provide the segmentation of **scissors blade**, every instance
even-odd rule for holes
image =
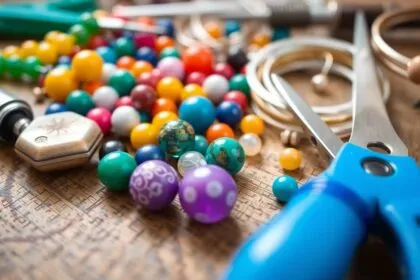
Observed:
[[[390,121],[381,96],[381,91],[374,59],[373,55],[371,50],[366,21],[363,13],[359,12],[356,15],[354,38],[355,51],[353,57],[353,67],[355,74],[355,79],[353,83],[353,115],[352,134],[349,141],[360,146],[380,150],[386,153],[404,155],[408,154],[407,148],[396,133]]]
[[[305,129],[312,135],[311,140],[325,151],[330,157],[335,158],[341,148],[343,143],[321,119],[289,84],[282,78],[276,74],[272,74],[271,77],[272,81],[278,92],[285,101],[296,116],[302,123]]]

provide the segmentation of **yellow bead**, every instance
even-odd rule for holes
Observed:
[[[162,111],[153,117],[152,124],[156,127],[158,131],[168,122],[170,121],[177,120],[178,118],[177,114],[173,113],[175,112],[167,111]]]
[[[217,22],[211,21],[208,22],[204,25],[206,26],[204,26],[208,34],[215,39],[218,39],[222,37],[222,30],[221,26]]]
[[[68,34],[62,33],[61,33],[56,36],[54,45],[55,45],[56,48],[59,55],[70,55],[72,52],[75,44],[75,40],[74,36]]]
[[[142,123],[133,128],[130,134],[130,140],[133,147],[137,149],[145,145],[152,144],[156,144],[158,139],[158,129],[153,124],[147,123]]]
[[[93,13],[93,16],[96,18],[106,17],[109,16],[109,12],[106,12],[108,11],[97,9],[99,10],[95,10]]]
[[[72,69],[75,75],[75,78],[80,81],[87,82],[100,80],[102,76],[102,71],[103,61],[100,55],[94,51],[88,50],[82,50],[73,57],[72,64]]]
[[[38,47],[36,54],[36,55],[44,65],[56,64],[55,63],[56,61],[58,56],[57,51],[53,44],[52,44],[48,42],[41,42]]]
[[[182,101],[190,97],[195,96],[207,96],[206,92],[204,91],[200,85],[196,84],[187,84],[183,89],[181,93],[181,99]]]
[[[263,33],[258,33],[253,36],[251,40],[251,43],[256,45],[260,47],[262,47],[266,45],[270,42],[270,38],[267,34]]]
[[[11,56],[16,55],[20,57],[20,49],[18,47],[12,45],[5,47],[3,50],[3,56],[6,57],[6,58]]]
[[[31,56],[36,56],[38,48],[38,42],[32,40],[28,40],[24,42],[23,42],[20,49],[20,53],[22,58],[25,58]]]
[[[296,149],[292,148],[285,148],[280,154],[279,160],[281,167],[285,170],[292,171],[297,169],[301,167],[300,166],[302,161],[302,155],[300,151]]]
[[[62,32],[56,31],[51,31],[47,33],[44,38],[45,41],[51,43],[51,44],[55,44],[57,36]]]
[[[70,70],[63,67],[59,67],[51,70],[47,75],[44,82],[44,88],[48,96],[55,101],[60,102],[64,102],[69,94],[76,89],[78,85],[74,78],[73,74]]]
[[[138,78],[142,73],[148,73],[152,72],[153,68],[153,65],[147,61],[139,60],[134,63],[130,70],[134,77]]]
[[[242,131],[244,134],[249,133],[253,133],[259,135],[263,134],[265,125],[264,124],[263,120],[256,115],[252,114],[249,114],[242,119],[240,123],[240,127]]]
[[[183,88],[181,81],[176,78],[172,77],[165,77],[158,82],[157,87],[157,92],[159,97],[162,98],[166,98],[171,99],[176,102],[180,99],[180,95]]]

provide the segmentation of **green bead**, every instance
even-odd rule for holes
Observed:
[[[116,52],[118,57],[125,56],[134,56],[135,52],[135,46],[132,40],[124,37],[119,37],[115,42],[114,48]]]
[[[42,68],[40,60],[36,57],[35,56],[31,56],[27,58],[26,58],[24,62],[24,73],[33,79],[33,80],[38,78],[41,72],[41,68]]]
[[[165,47],[160,53],[160,59],[162,59],[166,57],[172,57],[181,58],[180,53],[176,48],[172,47]]]
[[[237,90],[243,92],[247,97],[249,101],[251,97],[250,94],[250,88],[247,80],[245,75],[240,74],[236,74],[238,75],[233,76],[229,82],[229,87],[230,91],[235,90]]]
[[[284,203],[288,202],[292,197],[293,195],[297,193],[298,189],[298,185],[296,179],[292,177],[287,175],[277,177],[273,182],[272,185],[272,189],[273,193],[277,200],[278,200]]]
[[[134,76],[129,72],[125,70],[119,69],[114,72],[111,76],[108,81],[108,85],[112,87],[117,91],[120,96],[128,95],[134,87],[136,83]]]
[[[80,90],[76,90],[72,92],[71,92],[66,99],[66,105],[68,109],[69,110],[73,112],[77,113],[81,115],[86,115],[95,105],[91,97],[86,91]]]
[[[162,127],[159,133],[159,145],[162,150],[169,156],[173,158],[179,158],[183,153],[194,150],[195,138],[195,133],[193,128],[188,122],[181,120],[175,120],[167,123]]]
[[[81,46],[85,46],[88,42],[90,38],[90,34],[86,28],[82,25],[81,24],[77,24],[75,25],[74,25],[70,28],[69,33],[75,37],[76,43],[77,44]]]
[[[6,58],[2,55],[0,53],[0,75],[3,75],[5,73],[6,69]]]
[[[125,152],[119,151],[115,151],[108,154],[99,162],[98,169],[98,175],[100,180],[107,188],[112,191],[124,191],[128,190],[130,177],[137,165],[135,159],[129,154]]]
[[[245,161],[245,154],[243,149],[239,142],[231,138],[223,137],[215,140],[210,144],[207,150],[205,158],[208,164],[218,165],[233,175],[239,172],[243,166]]]
[[[85,12],[87,13],[83,13],[80,17],[81,24],[86,28],[88,32],[92,34],[96,34],[99,32],[100,28],[96,19],[91,13]]]
[[[23,72],[23,63],[19,56],[13,55],[6,59],[6,66],[7,74],[13,79],[19,79],[21,76]]]

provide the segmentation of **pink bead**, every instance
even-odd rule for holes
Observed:
[[[116,101],[115,108],[123,106],[129,106],[134,107],[134,104],[131,97],[129,96],[124,96],[120,98]]]
[[[154,103],[156,99],[156,94],[155,90],[151,87],[147,85],[138,85],[132,89],[130,96],[134,104],[134,107],[141,110],[149,110]]]
[[[179,59],[174,57],[167,57],[161,60],[160,60],[157,66],[157,68],[161,73],[162,77],[166,77],[170,76],[178,78],[179,80],[183,80],[185,72],[184,70],[184,66],[183,62]]]
[[[158,75],[153,75],[153,73],[147,72],[143,73],[142,73],[137,80],[137,83],[141,85],[147,85],[153,88],[156,88],[156,86],[160,79],[160,74]]]
[[[229,64],[223,63],[217,63],[214,68],[214,74],[218,74],[223,76],[227,79],[229,79],[235,74],[234,70]]]
[[[206,75],[204,73],[198,72],[193,72],[188,75],[186,80],[186,84],[197,84],[201,86],[206,78]]]
[[[136,48],[147,47],[154,49],[155,47],[155,40],[156,36],[154,34],[142,33],[138,33],[134,35],[133,40],[136,47]]]
[[[111,128],[111,115],[110,111],[104,108],[93,108],[88,112],[87,117],[97,123],[101,130],[104,134],[108,134],[110,132]]]

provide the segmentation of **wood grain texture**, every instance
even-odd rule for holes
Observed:
[[[271,192],[271,181],[283,172],[278,165],[278,154],[284,148],[279,140],[279,132],[268,128],[263,137],[264,145],[261,155],[248,159],[244,168],[235,178],[239,188],[238,200],[231,217],[216,225],[202,225],[192,221],[183,213],[178,200],[168,209],[162,213],[153,213],[136,209],[129,195],[108,193],[98,180],[95,163],[69,171],[43,174],[31,168],[16,157],[12,148],[4,146],[0,148],[0,279],[215,279],[219,277],[238,246],[260,225],[279,212],[282,207],[274,198]],[[392,94],[387,107],[394,126],[416,160],[420,161],[420,111],[412,108],[413,103],[420,98],[420,88],[386,71],[392,82]],[[356,279],[372,279],[372,273],[379,279],[395,279],[395,272],[389,268],[390,258],[378,253],[383,251],[383,246],[375,240],[370,242],[380,249],[372,250],[365,246],[356,261],[349,277]],[[325,168],[326,162],[315,148],[305,144],[302,148],[304,161],[301,171],[291,173],[302,183]],[[32,103],[32,98],[29,86],[14,84],[0,80],[0,87]],[[41,115],[46,106],[33,104],[36,115]]]

